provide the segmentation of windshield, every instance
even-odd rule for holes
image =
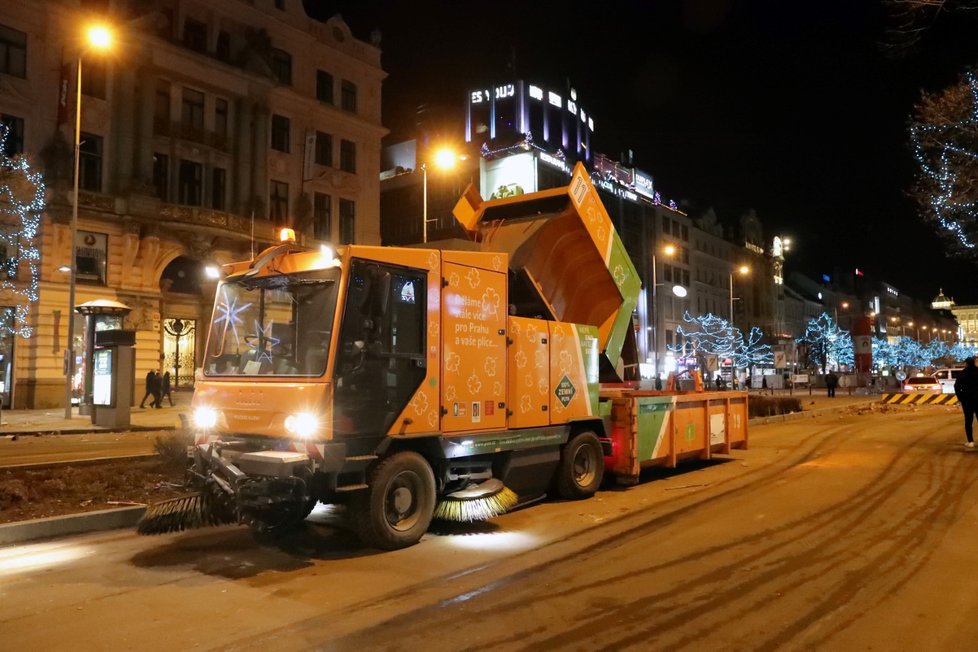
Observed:
[[[936,378],[932,377],[915,377],[907,379],[906,383],[911,385],[926,384],[937,384],[938,382]]]
[[[204,362],[204,374],[210,376],[320,376],[325,372],[336,302],[337,282],[340,272],[336,269],[251,279],[232,279],[218,287]]]

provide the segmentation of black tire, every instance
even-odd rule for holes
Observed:
[[[604,467],[604,453],[600,442],[594,432],[586,431],[574,435],[562,449],[560,460],[554,479],[554,489],[562,499],[577,500],[591,497],[599,488],[603,479]]]
[[[385,550],[395,550],[415,545],[427,530],[431,522],[436,502],[434,474],[428,462],[419,454],[412,452],[400,452],[380,461],[373,470],[368,481],[368,488],[357,492],[350,499],[359,537],[365,545]]]

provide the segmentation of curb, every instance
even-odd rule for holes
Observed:
[[[66,516],[58,516],[0,525],[0,545],[14,544],[37,540],[98,531],[134,527],[144,513],[146,508],[142,506],[116,508]]]

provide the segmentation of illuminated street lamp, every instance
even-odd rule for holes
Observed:
[[[652,258],[652,307],[653,313],[652,330],[653,340],[652,344],[653,352],[653,363],[656,377],[659,377],[660,370],[658,363],[658,341],[657,336],[658,330],[659,312],[657,298],[657,288],[659,284],[657,282],[657,260],[656,251],[653,249]],[[670,258],[676,254],[677,250],[675,246],[671,244],[667,244],[662,248],[661,253]]]
[[[72,385],[75,363],[74,338],[75,293],[76,285],[77,261],[75,251],[75,242],[77,235],[79,196],[81,108],[82,92],[82,61],[84,53],[88,50],[104,52],[112,46],[112,33],[105,25],[95,24],[88,27],[85,32],[85,40],[88,46],[79,52],[77,62],[75,130],[74,141],[73,203],[70,229],[69,290],[66,357],[65,364],[66,381],[65,396],[65,419],[72,418]]]
[[[739,299],[739,297],[735,298],[733,294],[734,287],[733,284],[734,273],[732,270],[729,276],[729,294],[730,298],[729,305],[730,324],[733,325],[734,321],[733,302]],[[737,273],[744,276],[750,273],[750,267],[746,265],[740,265],[736,270]]]
[[[466,158],[449,148],[441,148],[436,150],[432,159],[435,168],[443,170],[448,170],[453,169],[457,162]],[[428,186],[427,181],[428,163],[422,163],[421,168],[423,175],[423,242],[427,243],[428,217]]]

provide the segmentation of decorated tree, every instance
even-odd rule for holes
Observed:
[[[45,188],[41,174],[33,170],[25,157],[7,157],[5,144],[8,136],[8,129],[0,123],[0,296],[6,305],[13,305],[13,310],[0,310],[0,334],[13,334],[29,339],[33,333],[30,321],[30,306],[38,300],[38,291],[40,250],[38,244],[41,213],[44,207]]]
[[[807,325],[805,334],[795,341],[806,346],[808,353],[808,362],[812,367],[821,368],[824,375],[830,367],[837,369],[843,365],[852,365],[854,360],[852,340],[849,332],[840,328],[829,314],[823,312],[818,318],[810,320]]]
[[[685,324],[678,327],[677,332],[685,337],[687,345],[691,347],[701,369],[707,368],[706,356],[710,355],[731,359],[733,366],[737,368],[750,368],[756,365],[769,364],[773,363],[773,355],[768,344],[763,343],[764,333],[757,327],[752,327],[746,339],[741,330],[724,319],[711,314],[693,317],[688,312],[683,315]],[[683,345],[669,347],[674,353],[683,353]]]
[[[913,113],[910,131],[911,143],[919,168],[913,192],[923,219],[936,225],[950,245],[950,252],[974,258],[978,256],[976,245],[978,241],[978,77],[970,70],[956,84],[935,93],[923,94]]]
[[[968,357],[975,357],[977,346],[973,343],[955,342],[950,349],[950,356],[956,361],[962,361]]]
[[[895,344],[891,344],[886,338],[877,337],[873,337],[872,344],[872,356],[873,362],[881,368],[892,368],[900,366],[898,348]]]
[[[924,356],[927,360],[927,365],[937,366],[941,366],[951,362],[951,350],[947,343],[938,339],[930,341],[924,349]]]
[[[738,368],[752,369],[755,366],[773,364],[773,355],[770,345],[763,343],[764,334],[759,327],[753,326],[748,334],[746,339],[741,338],[741,343],[734,357],[734,366]]]
[[[684,346],[691,347],[692,353],[696,358],[700,368],[705,370],[708,366],[706,356],[714,355],[720,357],[734,357],[742,341],[739,330],[726,320],[711,314],[701,315],[693,317],[686,311],[683,318],[685,323],[677,327],[677,333],[685,337],[685,344],[668,347],[675,353],[689,353],[683,351]]]

